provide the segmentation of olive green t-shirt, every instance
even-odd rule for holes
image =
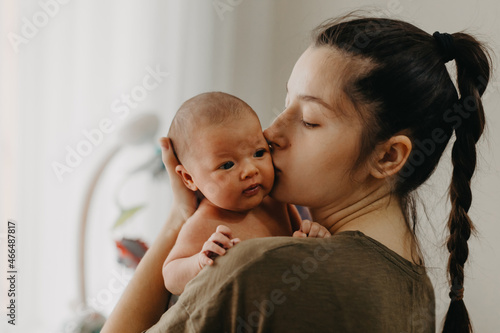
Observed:
[[[213,266],[204,268],[186,287],[178,302],[163,315],[158,323],[146,332],[152,333],[161,332],[229,332],[235,333],[264,332],[389,332],[403,333],[435,331],[435,302],[433,288],[424,267],[414,265],[380,243],[358,231],[346,231],[325,239],[274,237],[253,239],[242,242],[217,259]]]

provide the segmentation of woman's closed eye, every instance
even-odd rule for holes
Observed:
[[[227,170],[232,168],[234,166],[234,162],[230,161],[229,161],[227,162],[226,162],[219,167],[219,169]]]
[[[302,120],[303,125],[307,128],[314,128],[320,125],[317,124],[314,124],[306,121],[303,119]]]

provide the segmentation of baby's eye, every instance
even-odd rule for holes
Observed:
[[[254,155],[254,157],[260,158],[258,157],[263,157],[266,152],[266,150],[265,149],[261,149],[257,151]]]
[[[227,162],[220,166],[219,169],[227,170],[228,169],[232,168],[234,166],[234,162],[228,161],[230,162]]]

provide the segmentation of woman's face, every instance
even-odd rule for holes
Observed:
[[[352,196],[359,192],[367,175],[363,169],[351,172],[354,164],[358,157],[361,131],[361,125],[358,115],[344,93],[342,87],[342,81],[349,72],[349,67],[353,63],[338,52],[327,47],[309,47],[298,60],[287,83],[287,93],[285,109],[264,133],[273,148],[273,162],[276,168],[275,183],[271,195],[280,201],[316,208],[349,204],[353,200]]]

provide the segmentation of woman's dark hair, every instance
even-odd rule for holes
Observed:
[[[476,164],[476,143],[483,132],[485,121],[481,99],[490,77],[490,58],[484,46],[473,37],[464,33],[431,35],[408,23],[398,20],[379,18],[345,18],[321,24],[314,32],[314,47],[330,47],[354,59],[368,60],[373,65],[369,69],[345,79],[344,91],[358,111],[364,124],[361,141],[361,154],[356,166],[365,161],[376,145],[399,133],[407,135],[412,142],[412,150],[407,161],[395,179],[393,191],[401,201],[410,228],[415,238],[415,208],[412,192],[428,179],[435,169],[454,131],[455,139],[452,150],[453,173],[449,193],[452,206],[448,221],[450,233],[447,243],[449,253],[448,270],[451,287],[450,295],[451,301],[445,321],[443,332],[471,332],[472,328],[463,299],[464,265],[468,256],[468,240],[474,227],[468,215],[472,198],[470,183]],[[446,68],[445,62],[453,58],[456,63],[458,93]]]

